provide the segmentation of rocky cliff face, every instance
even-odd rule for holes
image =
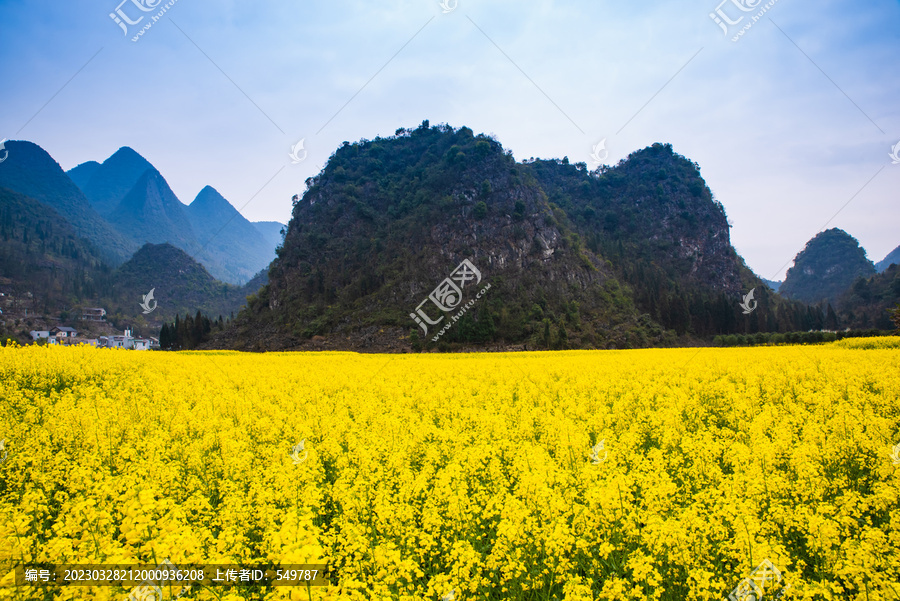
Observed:
[[[738,294],[743,289],[742,264],[730,243],[729,227],[723,206],[714,200],[695,163],[675,153],[669,144],[655,144],[650,147],[634,152],[616,166],[589,172],[583,163],[571,165],[566,161],[531,161],[528,165],[553,203],[563,208],[577,231],[588,240],[590,246],[607,256],[622,255],[622,264],[645,261],[661,267],[661,274],[674,283],[732,295]]]

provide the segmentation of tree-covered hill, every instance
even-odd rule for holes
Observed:
[[[697,164],[676,153],[669,144],[655,144],[650,147],[634,152],[613,167],[601,167],[591,173],[584,163],[571,164],[566,160],[533,160],[526,162],[546,192],[552,206],[561,208],[588,248],[611,262],[617,278],[632,290],[637,307],[661,325],[677,332],[706,336],[749,328],[749,332],[806,329],[817,326],[818,316],[808,315],[805,307],[797,303],[786,302],[766,289],[764,283],[749,270],[730,244],[729,226],[724,208],[713,196],[701,175]],[[739,299],[752,288],[760,310],[747,317],[735,311]]]
[[[98,251],[90,243],[76,235],[75,230],[56,211],[33,199],[4,188],[0,188],[0,277],[4,293],[19,297],[30,293],[30,308],[34,312],[45,312],[48,308],[65,307],[82,297],[98,295],[109,286],[111,269],[102,260]]]
[[[797,256],[792,267],[787,271],[785,279],[779,291],[784,296],[810,304],[836,304],[841,295],[860,277],[870,277],[876,273],[874,265],[866,257],[866,253],[855,238],[838,228],[833,228],[820,233],[807,243],[805,247]]]
[[[848,327],[858,329],[876,328],[886,330],[892,329],[893,325],[888,311],[900,304],[900,265],[892,264],[887,269],[873,276],[857,278],[853,283],[841,296],[837,304],[837,309],[841,327]]]
[[[512,340],[547,339],[556,346],[608,338],[623,345],[639,326],[639,317],[629,296],[610,275],[609,267],[584,247],[577,235],[560,223],[533,176],[496,142],[467,128],[429,127],[427,122],[415,130],[399,130],[395,136],[341,146],[296,205],[281,249],[269,272],[269,281],[226,343],[248,348],[291,348],[313,336],[327,334],[375,339],[390,330],[382,344],[389,348],[399,347],[413,330],[424,339],[434,336],[434,328],[425,334],[409,316],[464,259],[469,259],[491,285],[490,294],[443,336],[441,341],[485,343],[496,338]],[[647,335],[661,336],[661,330],[650,328]]]
[[[565,160],[518,162],[494,139],[470,129],[424,123],[414,130],[400,129],[392,137],[342,144],[317,176],[307,180],[308,190],[297,202],[281,248],[269,271],[269,283],[214,345],[254,349],[300,348],[319,336],[343,348],[398,350],[431,339],[414,315],[421,302],[466,258],[492,287],[440,340],[440,344],[522,344],[540,348],[642,346],[674,341],[678,335],[703,337],[721,333],[820,328],[824,315],[777,297],[747,268],[731,246],[724,208],[712,198],[695,165],[662,143],[632,154],[617,166],[593,172]],[[760,312],[745,318],[738,306],[743,295],[755,286]]]
[[[164,321],[184,313],[194,314],[198,309],[209,316],[228,315],[239,310],[248,295],[257,290],[227,284],[212,277],[203,266],[182,250],[168,243],[160,244],[147,243],[128,261],[115,271],[112,284],[108,294],[98,300],[105,303],[111,315],[129,319],[138,319],[160,325]],[[140,304],[143,298],[152,288],[157,307],[152,313],[145,315]]]

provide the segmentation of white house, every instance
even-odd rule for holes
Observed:
[[[140,337],[136,338],[133,337],[133,330],[126,330],[125,334],[128,339],[130,345],[126,348],[132,348],[135,350],[149,350],[151,345],[151,340],[149,339]]]
[[[109,348],[116,348],[140,350],[149,350],[151,344],[151,340],[143,338],[133,338],[133,330],[125,330],[124,335],[118,336],[101,336],[98,340],[98,346]]]
[[[77,332],[74,328],[68,327],[53,327],[49,332],[50,336],[53,336],[59,338],[73,338],[77,337]]]
[[[49,331],[31,331],[30,334],[35,342],[40,339],[47,339],[51,336]]]
[[[106,338],[106,343],[104,346],[108,348],[130,348],[126,344],[126,336],[110,336],[108,337],[101,337],[100,339],[102,342]]]

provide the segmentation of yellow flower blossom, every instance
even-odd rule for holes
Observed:
[[[13,570],[26,564],[124,564],[329,566],[325,586],[195,586],[182,599],[319,601],[467,599],[654,600],[721,601],[766,558],[790,585],[781,599],[876,601],[900,596],[900,472],[890,453],[900,442],[900,345],[894,337],[800,347],[456,355],[248,354],[229,352],[140,353],[56,346],[0,348],[0,433],[5,457],[0,467],[0,599],[49,599],[40,586],[17,584]],[[52,588],[52,599],[125,599],[132,589],[118,585]],[[163,601],[177,597],[181,585],[163,588]]]

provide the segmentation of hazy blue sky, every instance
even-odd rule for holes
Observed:
[[[572,162],[590,161],[591,146],[606,137],[610,164],[653,142],[672,142],[676,151],[699,163],[704,177],[729,214],[734,245],[759,276],[782,278],[784,267],[823,226],[840,227],[857,237],[876,262],[900,243],[900,169],[888,155],[900,138],[900,3],[896,0],[803,2],[779,0],[735,43],[730,38],[767,4],[758,0],[707,0],[623,2],[574,0],[447,0],[447,14],[437,0],[289,1],[178,0],[136,43],[130,40],[166,3],[155,0],[0,1],[1,85],[0,138],[34,140],[67,169],[87,160],[103,160],[121,146],[131,146],[159,168],[183,203],[189,203],[206,184],[214,186],[250,220],[289,220],[292,194],[304,192],[304,180],[317,172],[340,142],[388,135],[426,119],[494,134],[518,158],[568,156]],[[131,20],[147,15],[125,35],[109,15],[118,8]],[[730,20],[744,19],[726,35],[709,15],[718,8]],[[292,165],[289,149],[304,137],[307,160]]]

